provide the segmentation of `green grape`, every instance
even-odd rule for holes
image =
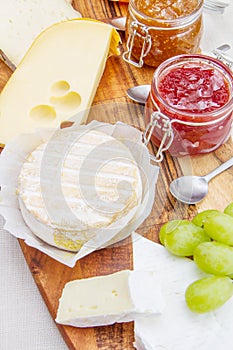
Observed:
[[[213,239],[219,242],[229,245],[233,245],[233,218],[229,215],[222,213],[219,212],[206,218],[204,225],[204,229],[209,236]]]
[[[229,275],[233,274],[233,247],[231,247],[222,243],[216,242],[203,242],[196,247],[194,251],[193,257],[195,262],[199,268],[207,273],[218,275]]]
[[[224,209],[224,213],[233,217],[233,202],[231,203]]]
[[[210,241],[210,238],[203,229],[195,225],[190,222],[188,225],[180,225],[172,231],[165,234],[164,239],[164,245],[172,254],[180,256],[189,256],[193,255],[193,252],[197,245],[201,243],[206,241]]]
[[[198,313],[203,313],[211,311],[216,309],[223,305],[226,301],[232,297],[233,293],[233,284],[231,279],[227,277],[219,276],[210,276],[212,277],[207,277],[194,282],[189,286],[186,290],[185,296],[186,302],[191,311]]]
[[[195,225],[203,228],[204,224],[205,221],[207,217],[214,214],[219,213],[219,211],[218,210],[210,209],[208,210],[206,210],[199,213],[193,218],[192,223],[195,224]]]
[[[185,225],[190,224],[190,221],[186,220],[173,220],[168,222],[162,226],[159,232],[159,239],[162,245],[163,244],[164,246],[164,239],[166,234],[169,233],[175,229],[180,225]]]

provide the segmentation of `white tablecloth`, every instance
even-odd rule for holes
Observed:
[[[3,225],[3,221],[0,217],[0,350],[67,350],[67,347],[59,333],[54,322],[50,316],[30,273],[25,261],[19,245],[16,239],[2,229]],[[202,48],[205,51],[212,51],[212,49],[224,43],[229,43],[232,48],[230,52],[233,58],[233,2],[230,0],[231,5],[223,15],[215,15],[205,14],[204,19],[205,27]]]

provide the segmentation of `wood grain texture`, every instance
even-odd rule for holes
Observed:
[[[12,73],[11,69],[5,64],[3,60],[0,59],[0,90],[1,92],[4,87],[6,83],[10,77]]]
[[[215,208],[222,210],[233,198],[233,168],[226,172],[211,182],[209,194],[205,200],[197,206],[190,206],[179,203],[169,194],[169,183],[179,175],[193,173],[201,176],[232,156],[232,141],[230,140],[215,152],[211,154],[199,157],[178,159],[166,154],[164,160],[160,165],[160,172],[157,184],[156,193],[153,209],[149,217],[137,231],[149,239],[158,242],[158,231],[162,224],[169,220],[177,218],[192,218],[200,209]],[[113,247],[98,251],[82,259],[76,265],[72,270],[33,248],[28,247],[21,239],[19,242],[30,270],[53,319],[55,318],[59,299],[65,283],[71,280],[104,274],[108,274],[122,269],[133,268],[132,261],[132,245],[129,239]],[[145,126],[142,107],[130,101],[126,96],[126,89],[134,85],[150,83],[154,72],[153,68],[145,67],[138,69],[125,63],[121,56],[117,57],[112,56],[108,59],[106,68],[96,94],[94,102],[95,107],[90,112],[89,121],[93,119],[113,123],[119,120],[143,130]],[[133,323],[118,324],[112,326],[83,329],[57,325],[65,340],[69,349],[74,350],[133,350]],[[81,1],[75,0],[72,5],[86,17],[100,19],[126,15],[127,5],[122,3],[104,0]],[[11,74],[10,70],[0,60],[0,90],[4,87]],[[122,50],[125,45],[124,34],[122,34]],[[154,145],[149,145],[150,152],[154,152]]]

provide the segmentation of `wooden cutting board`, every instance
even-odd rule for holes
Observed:
[[[197,206],[180,204],[169,194],[168,186],[173,179],[183,174],[192,172],[197,175],[203,175],[225,161],[233,155],[232,140],[228,142],[212,154],[196,157],[191,160],[174,158],[167,154],[160,166],[160,173],[157,184],[157,189],[154,206],[151,215],[137,231],[153,241],[158,241],[158,231],[162,224],[171,219],[178,218],[192,218],[198,211],[209,208],[224,209],[227,204],[233,200],[233,168],[229,170],[211,182],[209,194],[206,199]],[[19,243],[32,274],[53,319],[55,318],[59,300],[63,287],[68,281],[79,278],[84,278],[103,274],[107,274],[127,268],[133,268],[132,261],[132,245],[129,239],[113,247],[98,251],[82,259],[72,269],[62,265],[34,248],[27,247],[21,239]],[[98,114],[90,115],[89,121],[93,118],[102,121],[113,123],[120,120],[144,130],[143,108],[131,102],[126,96],[126,89],[134,85],[151,83],[154,68],[145,67],[138,69],[125,63],[122,58],[113,56],[108,59],[105,71],[98,89],[94,102],[98,109]],[[134,337],[133,332],[133,322],[103,327],[99,327],[83,329],[57,325],[70,350],[95,350],[100,349],[105,350],[132,350]],[[105,0],[98,0],[86,1],[74,0],[72,5],[86,17],[101,19],[125,15],[127,11],[127,5]],[[0,90],[4,85],[11,74],[10,69],[0,61]],[[125,45],[124,32],[122,34],[123,48]],[[149,145],[151,151],[153,152],[153,146]],[[124,113],[121,112],[124,105]]]

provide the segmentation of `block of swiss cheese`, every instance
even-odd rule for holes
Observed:
[[[38,36],[7,83],[0,96],[0,144],[5,144],[15,136],[21,133],[29,133],[40,127],[59,127],[61,122],[66,121],[75,116],[75,121],[79,123],[85,122],[88,114],[88,109],[91,105],[101,78],[109,54],[118,54],[119,35],[113,27],[101,22],[89,19],[76,19],[58,23],[49,27]]]

